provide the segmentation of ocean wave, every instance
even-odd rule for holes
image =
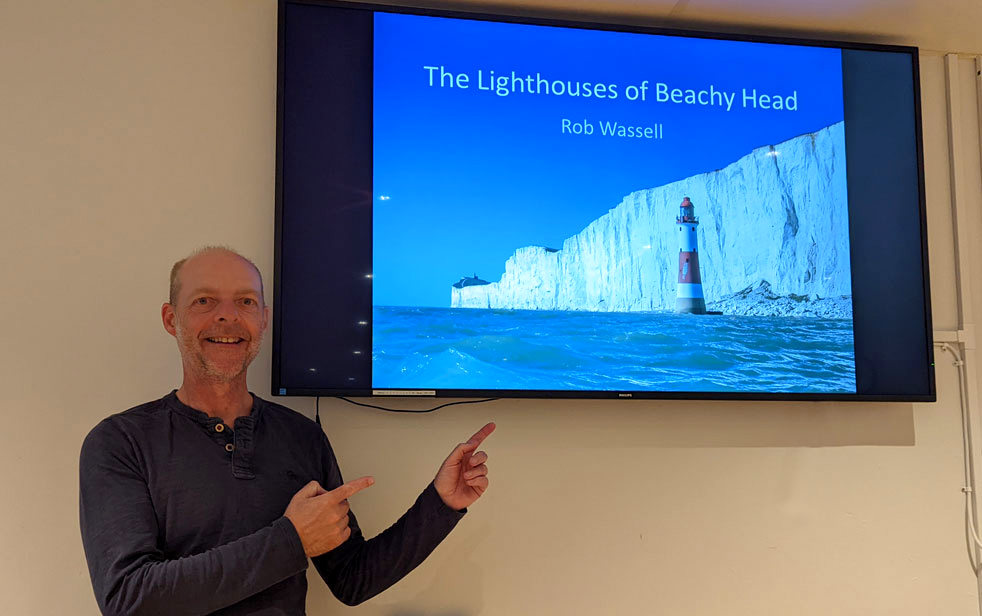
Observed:
[[[669,313],[604,313],[601,318],[583,313],[457,309],[375,308],[373,327],[373,387],[469,389],[610,390],[774,392],[855,392],[855,369],[851,321],[781,317],[698,316]]]

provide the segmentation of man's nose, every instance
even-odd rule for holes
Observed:
[[[215,320],[221,322],[232,321],[236,321],[238,317],[238,311],[234,301],[220,301],[214,313]]]

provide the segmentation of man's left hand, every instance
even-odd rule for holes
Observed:
[[[492,422],[484,426],[467,441],[458,445],[443,463],[434,480],[434,485],[443,502],[449,507],[455,510],[461,510],[469,506],[487,490],[489,483],[487,476],[488,470],[486,463],[488,459],[486,452],[476,450],[480,445],[495,429],[496,425]]]

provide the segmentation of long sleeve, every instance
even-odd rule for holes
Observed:
[[[98,425],[85,440],[80,455],[80,521],[84,549],[97,601],[103,613],[108,615],[165,614],[206,614],[238,602],[304,570],[308,564],[301,542],[291,522],[283,517],[253,533],[203,552],[169,560],[159,546],[160,529],[139,453],[124,433],[107,420]],[[182,515],[194,515],[194,511],[183,511]]]
[[[466,512],[452,510],[444,504],[431,482],[407,511],[390,527],[372,539],[365,539],[354,515],[350,514],[351,535],[346,542],[334,550],[312,559],[316,569],[336,597],[346,605],[356,605],[371,598],[396,583],[422,562],[452,530]],[[334,455],[328,443],[323,462],[326,484],[333,488],[343,483]]]

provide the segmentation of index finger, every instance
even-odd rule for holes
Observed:
[[[467,441],[467,445],[471,446],[475,449],[495,430],[496,426],[494,422],[489,422],[477,432]]]
[[[362,490],[369,487],[374,484],[374,478],[370,476],[366,476],[350,481],[326,493],[329,496],[336,502],[340,502]]]

